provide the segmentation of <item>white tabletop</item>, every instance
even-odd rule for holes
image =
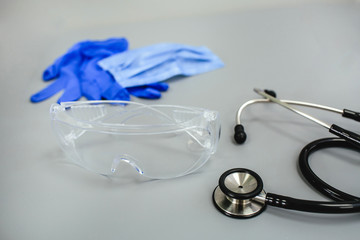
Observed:
[[[258,97],[253,91],[253,87],[274,89],[280,98],[308,101],[340,108],[359,110],[360,68],[360,3],[355,1],[334,1],[330,3],[274,5],[263,7],[248,6],[244,8],[221,5],[216,12],[216,5],[210,2],[210,10],[201,14],[199,5],[191,12],[191,1],[179,8],[180,14],[168,3],[146,3],[138,12],[136,4],[113,1],[100,1],[103,5],[86,6],[88,1],[58,3],[47,1],[32,4],[9,0],[1,10],[0,33],[1,124],[0,205],[0,239],[182,239],[225,239],[229,238],[274,239],[353,239],[357,238],[360,219],[357,214],[341,215],[314,214],[283,210],[269,207],[259,216],[246,220],[228,218],[214,208],[211,197],[220,175],[229,168],[240,167],[252,169],[263,178],[265,191],[300,198],[314,200],[327,200],[305,183],[297,168],[297,157],[303,146],[315,139],[331,136],[325,129],[273,104],[257,104],[246,109],[242,119],[248,135],[248,141],[241,147],[232,141],[236,110],[246,101]],[[123,36],[129,40],[131,49],[161,42],[173,42],[208,47],[225,62],[224,68],[203,74],[169,82],[170,88],[160,100],[151,101],[132,98],[132,101],[202,107],[220,111],[221,117],[222,133],[218,149],[206,165],[194,174],[172,180],[140,181],[135,177],[122,182],[112,180],[67,163],[50,128],[49,107],[60,95],[37,104],[30,103],[29,96],[49,84],[41,80],[42,71],[75,42],[86,39],[102,39]],[[314,155],[311,164],[315,171],[329,183],[359,197],[359,154],[344,150],[328,150]],[[359,132],[359,124],[332,113],[303,109],[326,122],[334,123]],[[158,5],[170,10],[150,19],[151,8],[155,13]]]

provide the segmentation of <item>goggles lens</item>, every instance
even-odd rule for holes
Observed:
[[[219,116],[217,112],[203,109],[168,105],[145,105],[140,103],[121,101],[88,101],[86,102],[70,102],[52,105],[50,111],[54,131],[58,137],[61,147],[70,159],[89,170],[105,175],[115,175],[120,174],[124,164],[129,164],[139,173],[147,177],[159,179],[177,177],[193,172],[204,164],[216,150],[220,132]]]

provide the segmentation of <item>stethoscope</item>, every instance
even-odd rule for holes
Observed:
[[[338,138],[325,138],[313,141],[305,146],[302,150],[299,156],[299,168],[305,179],[317,190],[334,201],[313,201],[293,198],[272,193],[266,193],[263,188],[263,184],[262,180],[258,174],[251,170],[243,168],[237,168],[228,170],[221,175],[219,182],[213,193],[213,200],[214,204],[218,210],[228,216],[238,218],[250,218],[258,215],[265,210],[267,205],[282,208],[300,211],[320,213],[349,213],[360,212],[360,198],[341,191],[331,186],[319,178],[312,170],[309,164],[309,158],[310,154],[322,149],[335,147],[349,149],[360,152],[360,135],[340,127],[334,124],[330,125],[294,108],[290,105],[298,105],[316,108],[342,114],[343,116],[360,122],[360,113],[346,109],[341,110],[321,105],[305,102],[277,99],[276,95],[273,91],[254,89],[255,92],[264,97],[264,99],[257,99],[248,101],[240,107],[237,113],[234,139],[237,143],[241,144],[245,142],[246,136],[243,126],[240,121],[240,117],[243,110],[248,106],[255,103],[270,102],[276,103],[326,128]]]

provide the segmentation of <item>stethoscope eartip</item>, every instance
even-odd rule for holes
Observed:
[[[222,174],[219,180],[219,185],[215,189],[213,193],[213,200],[214,204],[219,211],[228,216],[236,218],[248,218],[256,216],[262,212],[266,206],[265,202],[266,194],[264,190],[262,181],[259,175],[250,170],[242,168],[234,168],[236,169],[231,169]]]
[[[277,97],[276,92],[272,90],[265,89],[264,92],[269,95],[275,98]]]
[[[244,128],[242,124],[237,124],[239,125],[236,125],[234,130],[235,132],[234,136],[234,140],[239,144],[241,144],[245,142],[247,137],[246,132],[245,134]]]

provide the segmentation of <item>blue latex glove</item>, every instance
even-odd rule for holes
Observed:
[[[100,52],[94,57],[90,60],[85,63],[80,70],[80,78],[83,80],[81,86],[83,91],[83,95],[89,100],[99,100],[103,98],[109,100],[130,100],[130,94],[140,98],[153,99],[157,99],[161,97],[161,92],[168,90],[168,85],[164,83],[155,83],[152,85],[148,85],[139,87],[129,88],[125,89],[120,86],[109,73],[101,69],[97,64],[98,61],[103,58],[109,56],[113,54],[113,52],[103,50],[100,54]]]
[[[91,100],[98,100],[104,98],[110,100],[130,100],[130,94],[145,98],[155,99],[161,97],[160,90],[168,89],[163,86],[159,87],[155,86],[133,90],[128,91],[115,82],[111,75],[97,66],[97,61],[116,53],[126,50],[128,46],[128,41],[124,38],[113,38],[103,41],[83,41],[76,44],[68,50],[68,52],[59,58],[43,72],[43,79],[46,81],[56,78],[54,82],[39,92],[31,96],[31,102],[39,102],[44,100],[63,90],[63,95],[59,98],[58,102],[78,100],[82,95]]]
[[[76,44],[68,50],[68,52],[59,58],[43,72],[43,79],[46,81],[56,78],[54,82],[39,92],[31,96],[31,102],[37,102],[42,101],[63,90],[64,90],[63,95],[59,98],[58,102],[67,101],[73,101],[77,100],[82,96],[93,95],[87,93],[86,85],[86,79],[81,79],[81,69],[91,61],[92,57],[96,56],[99,54],[105,57],[109,55],[109,51],[113,53],[123,51],[127,49],[128,43],[125,38],[112,38],[104,41],[83,41]]]
[[[130,100],[130,95],[132,95],[140,98],[153,99],[157,99],[161,97],[161,92],[167,91],[169,86],[165,83],[156,83],[135,87],[128,88],[126,89],[119,85],[109,73],[103,70],[98,66],[97,62],[102,59],[126,50],[128,44],[126,42],[126,47],[119,49],[121,46],[121,42],[115,41],[116,46],[112,46],[112,42],[110,38],[110,43],[106,41],[104,45],[96,46],[87,46],[82,49],[82,52],[89,60],[85,62],[80,70],[81,76],[85,81],[82,81],[82,89],[84,89],[84,96],[91,100],[99,100],[102,98],[109,100]],[[127,41],[124,38],[120,41]]]
[[[127,90],[130,94],[140,98],[151,99],[157,99],[161,97],[161,92],[167,91],[169,87],[167,83],[163,83],[159,82],[161,83],[155,83],[142,86],[138,87],[132,87],[126,88]]]
[[[206,47],[196,47],[178,44],[168,43],[163,43],[127,51],[113,55],[98,62],[99,66],[103,69],[109,71],[121,86],[126,87],[140,86],[166,80],[177,75],[189,76],[202,73],[219,68],[224,66],[223,62]]]
[[[157,99],[161,97],[161,92],[168,90],[168,85],[164,83],[155,83],[152,85],[147,85],[135,88],[130,88],[126,89],[119,85],[108,72],[101,69],[97,64],[98,61],[104,58],[112,55],[118,52],[121,49],[113,48],[111,47],[107,49],[103,48],[93,48],[85,47],[82,52],[89,60],[85,62],[80,70],[80,76],[83,80],[81,86],[83,90],[83,94],[87,99],[92,100],[99,100],[103,98],[109,100],[130,100],[130,94],[140,98],[153,99]]]

